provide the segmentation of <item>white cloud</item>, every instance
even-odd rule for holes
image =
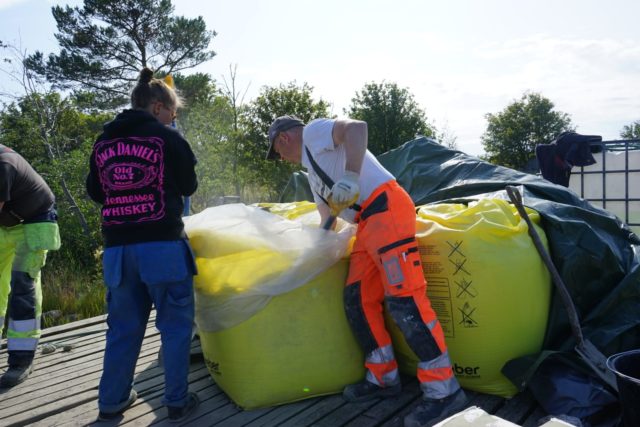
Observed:
[[[485,114],[499,112],[528,90],[538,92],[553,101],[557,110],[569,113],[579,132],[599,134],[608,139],[617,138],[622,126],[640,118],[640,49],[635,41],[626,40],[560,38],[537,35],[531,37],[470,47],[457,53],[472,56],[471,67],[438,71],[428,75],[429,82],[416,85],[417,99],[427,101],[433,116],[440,121],[446,120],[453,132],[457,134],[460,147],[473,154],[481,153],[480,137],[486,127]]]
[[[481,154],[480,138],[486,127],[485,113],[497,113],[528,91],[538,92],[553,101],[557,110],[568,113],[580,132],[600,134],[607,138],[616,138],[623,125],[640,118],[640,47],[631,40],[558,38],[540,35],[506,41],[502,43],[465,44],[444,40],[428,33],[408,33],[394,39],[407,41],[401,46],[393,49],[394,40],[376,41],[375,47],[367,46],[354,53],[336,53],[330,56],[335,66],[327,65],[324,57],[314,57],[315,63],[309,63],[310,59],[293,57],[269,70],[269,80],[276,82],[282,81],[285,76],[297,76],[299,82],[306,81],[314,86],[318,95],[335,104],[333,112],[340,115],[352,97],[367,81],[393,81],[404,87],[408,87],[431,119],[437,123],[447,123],[450,130],[457,136],[460,148],[472,154]]]

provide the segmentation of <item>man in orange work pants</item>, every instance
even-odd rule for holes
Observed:
[[[405,427],[428,426],[464,408],[467,399],[453,374],[442,330],[426,294],[426,286],[415,235],[415,207],[409,195],[398,185],[395,179],[367,149],[367,126],[365,122],[346,119],[316,119],[306,125],[297,117],[283,116],[276,119],[270,127],[268,159],[280,158],[295,163],[300,163],[308,170],[309,182],[323,223],[330,217],[329,200],[339,206],[357,201],[339,214],[342,218],[357,225],[356,239],[351,258],[349,273],[344,295],[346,315],[355,334],[365,353],[366,379],[346,387],[342,396],[351,403],[399,394],[401,383],[390,337],[384,323],[383,309],[384,305],[419,359],[417,374],[424,397],[420,405],[404,419]]]

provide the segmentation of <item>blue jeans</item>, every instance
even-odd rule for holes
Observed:
[[[135,368],[151,309],[153,303],[157,311],[156,326],[161,335],[165,380],[165,392],[163,404],[178,407],[187,404],[189,359],[194,315],[193,276],[196,272],[192,253],[187,240],[142,243],[106,248],[103,256],[104,278],[107,287],[108,325],[103,371],[99,387],[99,410],[105,412],[117,412],[126,404],[132,387]]]

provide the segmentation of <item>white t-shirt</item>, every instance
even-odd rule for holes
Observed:
[[[302,165],[307,171],[309,175],[309,182],[316,204],[324,204],[323,197],[326,201],[332,187],[327,186],[313,168],[306,151],[307,148],[316,163],[331,179],[335,183],[344,175],[346,163],[346,152],[343,144],[335,146],[333,141],[332,132],[336,119],[316,119],[307,124],[303,130]],[[360,205],[371,195],[374,190],[384,183],[394,179],[394,176],[381,165],[372,153],[366,150],[359,178],[360,195],[356,204]],[[345,209],[339,217],[353,223],[356,212],[352,209]]]

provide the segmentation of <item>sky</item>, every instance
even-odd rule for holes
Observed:
[[[569,114],[579,133],[602,136],[606,139],[618,139],[623,126],[640,119],[640,2],[636,0],[474,0],[325,0],[321,2],[302,0],[174,0],[175,14],[191,18],[202,15],[209,29],[217,32],[209,47],[218,54],[192,71],[208,73],[220,83],[224,77],[229,81],[230,67],[236,67],[236,84],[247,102],[256,97],[264,86],[276,86],[294,81],[299,85],[306,83],[313,87],[313,97],[331,103],[331,114],[343,116],[353,97],[368,83],[394,83],[410,92],[436,128],[456,137],[458,149],[472,155],[482,155],[481,137],[487,126],[486,113],[497,114],[528,91],[539,93],[553,102],[557,111]],[[46,53],[57,51],[56,28],[50,9],[53,4],[79,5],[81,1],[25,0],[0,0],[0,40],[17,44],[29,52],[40,50]]]

